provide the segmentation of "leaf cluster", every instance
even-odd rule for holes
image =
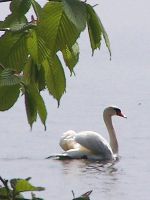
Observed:
[[[104,38],[105,43],[111,55],[109,39],[100,19],[91,5],[85,2],[78,0],[51,0],[42,7],[34,0],[12,0],[10,4],[10,9],[11,13],[5,20],[0,22],[0,31],[4,31],[4,33],[0,38],[0,111],[4,111],[10,109],[17,101],[20,95],[24,96],[26,110],[28,122],[31,126],[37,119],[38,115],[46,129],[47,110],[41,93],[46,88],[52,96],[56,99],[59,105],[62,96],[66,90],[66,79],[63,65],[58,54],[59,51],[62,55],[65,65],[69,69],[71,74],[74,72],[74,68],[79,60],[79,46],[77,42],[80,35],[87,27],[92,51],[93,55],[96,48],[100,48],[102,38]],[[25,16],[31,7],[34,9],[34,16],[31,16],[31,21]]]
[[[29,180],[31,179],[30,177],[26,179],[11,179],[10,181],[6,180],[1,177],[0,176],[0,180],[3,184],[4,185],[0,187],[0,199],[3,200],[32,200],[44,200],[40,198],[37,198],[33,192],[40,191],[42,191],[46,189],[42,187],[36,187],[31,184],[30,184]],[[23,193],[26,192],[31,192],[31,199],[24,198]]]
[[[0,180],[3,185],[2,187],[0,184],[0,199],[3,200],[45,200],[43,199],[39,198],[32,192],[42,191],[46,189],[42,187],[36,187],[32,185],[29,181],[30,181],[31,177],[29,177],[25,179],[16,178],[9,180],[11,181],[6,180],[1,177],[0,176]],[[72,191],[73,196],[73,200],[90,200],[90,194],[92,193],[92,189],[91,191],[89,191],[76,198],[74,192]],[[23,193],[26,192],[31,192],[31,199],[24,198]]]

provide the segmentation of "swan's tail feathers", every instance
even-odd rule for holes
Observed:
[[[73,158],[65,154],[58,154],[56,155],[52,155],[45,158],[46,159],[51,159],[64,160],[69,160]]]

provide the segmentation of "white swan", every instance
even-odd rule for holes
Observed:
[[[110,141],[110,145],[105,138],[104,138],[98,133],[91,131],[84,131],[76,133],[75,131],[70,130],[64,133],[60,140],[60,145],[65,152],[56,156],[59,158],[78,159],[82,159],[103,160],[113,160],[117,158],[118,154],[118,144],[115,131],[113,127],[112,120],[112,116],[116,115],[119,116],[126,118],[126,116],[122,114],[121,110],[115,106],[110,106],[105,109],[103,113],[103,118],[107,128],[109,135]]]

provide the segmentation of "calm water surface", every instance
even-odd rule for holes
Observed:
[[[1,124],[0,145],[0,174],[5,178],[12,178],[16,177],[25,178],[31,176],[33,184],[46,187],[46,191],[39,193],[39,195],[47,200],[52,199],[68,200],[72,199],[71,189],[77,196],[89,190],[94,190],[90,198],[94,200],[131,200],[135,199],[142,200],[150,200],[150,158],[149,156],[150,148],[150,59],[149,55],[150,49],[150,42],[149,38],[150,30],[148,20],[144,20],[150,18],[149,8],[150,4],[148,0],[142,2],[137,0],[136,4],[128,0],[125,2],[113,1],[111,5],[110,1],[101,2],[102,5],[96,8],[103,20],[112,41],[112,48],[113,54],[112,61],[109,61],[108,54],[103,44],[101,52],[96,52],[94,58],[91,57],[91,53],[88,49],[89,45],[86,34],[82,36],[80,40],[81,46],[81,59],[75,71],[77,76],[70,78],[68,71],[66,69],[68,83],[67,92],[62,99],[61,106],[57,110],[57,105],[55,101],[45,93],[43,93],[49,114],[47,124],[47,131],[45,132],[39,120],[31,132],[27,124],[24,107],[23,96],[13,109],[5,113],[0,113]],[[103,166],[99,163],[80,160],[69,161],[45,160],[44,158],[55,153],[62,152],[58,144],[61,134],[68,129],[73,129],[77,131],[84,130],[93,130],[101,133],[108,139],[107,132],[102,117],[103,108],[111,104],[120,106],[123,112],[128,116],[128,120],[115,117],[113,121],[116,130],[119,143],[121,160],[113,165],[108,164]],[[6,13],[6,4],[2,4],[4,13]]]

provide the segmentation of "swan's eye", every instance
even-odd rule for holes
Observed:
[[[122,114],[121,110],[118,108],[114,108],[114,109],[116,113],[116,115],[121,116],[119,117],[128,118],[123,114]]]
[[[114,109],[116,113],[116,115],[119,115],[120,117],[121,111],[119,108],[114,108]]]

